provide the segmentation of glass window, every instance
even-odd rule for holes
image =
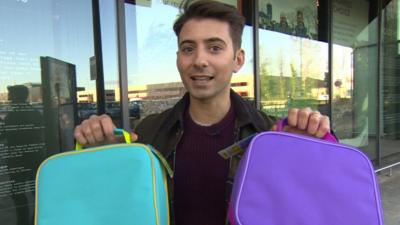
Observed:
[[[328,44],[323,41],[326,33],[321,33],[318,23],[319,1],[309,0],[294,1],[290,0],[269,1],[265,0],[259,0],[259,45],[261,92],[261,106],[263,111],[270,115],[282,117],[287,115],[288,108],[297,108],[310,107],[325,114],[329,114],[328,100],[329,102],[329,95],[326,81],[328,70]]]
[[[254,65],[253,61],[254,57],[253,36],[253,26],[245,25],[242,38],[242,48],[245,52],[245,63],[243,67],[237,73],[232,76],[231,84],[231,88],[243,98],[248,101],[254,103],[254,73],[253,69]]]
[[[162,111],[173,106],[178,100],[184,94],[185,90],[180,80],[179,74],[176,68],[176,38],[172,28],[173,23],[179,12],[180,1],[152,1],[151,4],[137,3],[136,5],[132,4],[126,4],[125,9],[127,40],[128,84],[128,91],[130,118],[131,124],[134,125],[142,118],[148,115]]]
[[[332,121],[334,129],[341,142],[358,147],[365,151],[372,160],[376,158],[376,138],[377,131],[376,126],[377,96],[378,52],[377,43],[378,39],[377,14],[377,1],[357,0],[349,1],[333,0],[333,25],[332,36],[333,42],[332,65]]]
[[[74,147],[73,130],[78,119],[86,109],[91,110],[91,105],[77,105],[77,98],[81,100],[91,98],[96,95],[76,91],[94,90],[95,84],[90,78],[90,59],[94,54],[91,10],[91,0],[77,1],[47,0],[40,1],[24,0],[0,1],[0,153],[0,220],[2,225],[33,224],[33,219],[35,176],[37,168],[44,158],[55,153],[72,149]]]
[[[400,63],[400,50],[399,46],[400,34],[400,20],[399,1],[395,0],[390,1],[382,1],[387,3],[383,5],[382,17],[381,20],[382,21],[381,40],[381,64],[380,73],[381,85],[379,94],[381,102],[380,106],[381,136],[381,148],[382,166],[394,163],[400,161],[400,150],[398,147],[400,143],[400,76],[399,78],[400,71],[399,67]]]
[[[104,80],[105,111],[112,119],[114,123],[117,127],[122,127],[121,114],[120,94],[119,83],[118,60],[117,31],[116,1],[100,0],[100,12],[101,34],[101,39],[103,62]]]

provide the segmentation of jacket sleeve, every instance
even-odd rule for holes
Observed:
[[[268,115],[264,112],[260,110],[258,110],[259,113],[263,118],[266,122],[267,124],[271,124],[271,127],[268,129],[271,129],[274,124],[280,119],[281,119],[281,118]]]
[[[133,132],[137,134],[138,136],[138,142],[148,144],[152,143],[153,138],[154,139],[157,132],[161,123],[160,124],[159,114],[154,114],[147,116],[138,123],[135,128]]]

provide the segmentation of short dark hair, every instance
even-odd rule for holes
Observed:
[[[184,24],[191,19],[204,19],[209,18],[218,20],[229,23],[229,30],[231,39],[233,43],[234,49],[238,49],[241,47],[242,35],[244,27],[245,22],[245,18],[240,14],[236,8],[230,5],[210,0],[200,0],[196,1],[188,1],[184,2],[183,7],[183,12],[178,18],[175,22],[173,28],[176,35],[179,40],[179,35]]]

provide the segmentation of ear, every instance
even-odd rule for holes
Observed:
[[[233,72],[235,73],[239,71],[243,65],[245,61],[245,53],[243,49],[239,49],[238,51],[237,49],[234,60],[235,62],[233,63],[235,63]]]

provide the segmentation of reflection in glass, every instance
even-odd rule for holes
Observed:
[[[328,110],[327,106],[329,98],[326,80],[326,76],[328,69],[328,48],[327,43],[316,41],[309,39],[297,37],[265,30],[260,30],[260,63],[261,93],[262,109],[268,114],[280,117],[287,115],[288,108],[294,107],[298,108],[309,107],[327,114]]]
[[[341,1],[333,1],[334,8],[333,15],[333,34],[332,83],[332,118],[334,129],[341,142],[361,148],[372,160],[376,158],[376,124],[377,68],[377,57],[378,52],[377,47],[377,12],[370,10],[375,8],[373,1],[359,0],[349,2]]]
[[[151,6],[139,4],[126,4],[125,9],[127,40],[128,74],[128,92],[130,121],[133,128],[141,118],[151,114],[160,112],[173,106],[185,92],[184,88],[177,71],[175,59],[176,55],[176,38],[172,28],[173,23],[179,12],[178,5],[163,2],[153,1]]]
[[[74,149],[74,145],[73,132],[74,128],[77,123],[76,114],[77,107],[76,102],[76,93],[77,89],[76,84],[76,69],[75,65],[50,57],[41,57],[42,94],[43,104],[43,113],[46,119],[45,122],[46,131],[45,129],[46,147],[50,155],[58,153],[59,149],[69,150]]]
[[[317,24],[317,6],[313,0],[303,0],[299,1],[285,0],[276,1],[264,0],[259,0],[259,26],[260,28],[290,35],[306,38],[318,39]]]
[[[399,67],[400,62],[399,57],[400,52],[399,43],[400,38],[399,23],[399,2],[394,0],[388,1],[387,5],[383,5],[382,18],[382,28],[381,39],[382,43],[381,48],[381,88],[380,93],[381,97],[380,116],[382,125],[381,126],[381,144],[382,148],[381,153],[383,165],[391,164],[400,161],[400,150],[398,147],[400,143],[400,80],[399,76],[400,72]]]
[[[121,127],[121,114],[119,82],[118,66],[117,35],[117,24],[116,5],[116,1],[100,0],[100,13],[102,49],[104,77],[105,97],[105,113],[109,115],[112,119],[114,123],[117,127]],[[85,101],[86,104],[94,104],[98,101],[93,100],[91,101]],[[92,90],[94,94],[96,90]],[[90,109],[86,112],[89,113]]]
[[[298,108],[309,107],[324,114],[329,114],[328,74],[328,44],[324,42],[318,41],[318,26],[317,22],[318,10],[318,4],[314,1],[305,0],[303,1],[271,1],[261,0],[259,3],[259,21],[260,25],[259,36],[261,95],[261,104],[262,110],[271,115],[279,117],[286,116],[288,109],[294,107]]]
[[[77,110],[74,104],[76,90],[95,90],[95,83],[90,80],[90,59],[93,55],[93,46],[91,4],[91,0],[77,1],[50,0],[38,1],[25,0],[27,1],[0,1],[0,78],[0,225],[24,225],[33,224],[35,177],[37,168],[44,158],[59,152],[70,150],[73,143],[71,132],[75,124],[74,112]],[[63,73],[54,67],[48,71],[41,64],[41,57],[67,62],[74,67],[73,73]],[[76,73],[76,85],[69,82],[75,80]],[[48,129],[55,132],[45,134]],[[51,141],[55,145],[47,145]]]
[[[46,157],[44,139],[43,112],[40,105],[33,105],[29,102],[28,98],[30,94],[27,86],[22,85],[7,86],[9,99],[9,103],[3,105],[4,120],[2,122],[2,128],[0,132],[0,142],[1,147],[0,154],[2,160],[0,166],[0,197],[3,201],[8,198],[14,202],[10,206],[15,206],[15,212],[19,224],[28,224],[30,215],[29,208],[25,207],[34,196],[36,171],[42,160]],[[2,214],[0,210],[0,218],[2,218]]]

